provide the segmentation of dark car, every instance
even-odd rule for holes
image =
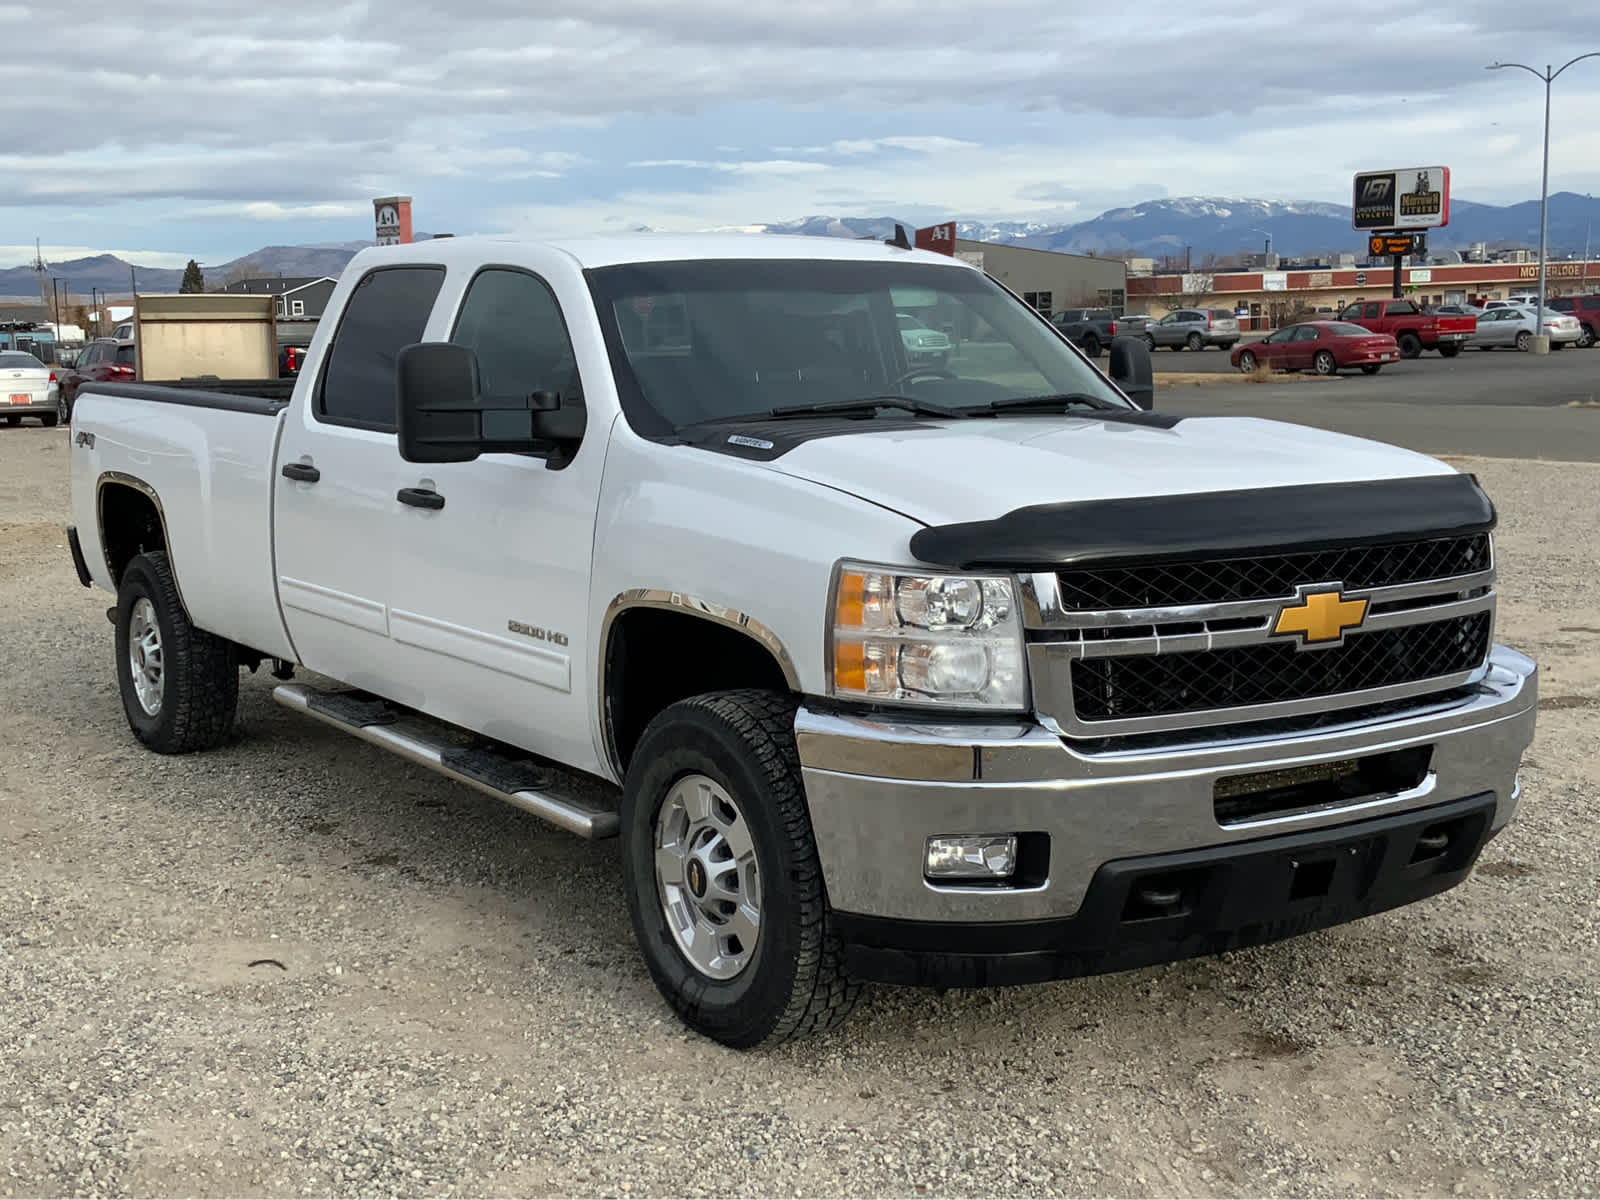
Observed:
[[[1358,367],[1365,374],[1377,374],[1383,365],[1398,361],[1401,355],[1396,339],[1387,333],[1373,333],[1360,326],[1340,321],[1312,321],[1285,327],[1259,340],[1241,345],[1232,351],[1230,361],[1242,372],[1249,373],[1264,365],[1273,370],[1288,371],[1311,370],[1320,375],[1332,375],[1345,368]]]
[[[1575,318],[1579,321],[1581,332],[1577,345],[1581,348],[1593,348],[1600,333],[1600,294],[1589,294],[1580,296],[1556,297],[1547,299],[1547,307]]]
[[[1108,346],[1118,333],[1118,323],[1113,313],[1107,308],[1072,308],[1059,311],[1051,316],[1050,320],[1067,338],[1079,346],[1088,357],[1099,357],[1103,347]]]
[[[59,378],[61,403],[69,423],[78,388],[86,382],[134,382],[136,374],[135,341],[128,339],[103,338],[94,340],[84,347],[75,364]]]

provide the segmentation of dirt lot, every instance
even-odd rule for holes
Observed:
[[[0,988],[0,1194],[1155,1195],[1593,1194],[1600,1190],[1600,893],[1595,870],[1600,692],[1600,467],[1470,461],[1502,509],[1500,637],[1542,661],[1544,701],[1520,820],[1487,849],[1473,878],[1445,896],[1355,925],[1218,959],[1030,989],[946,994],[878,988],[840,1035],[766,1054],[739,1055],[688,1035],[668,1017],[634,951],[619,888],[616,843],[589,845],[277,708],[264,676],[246,677],[236,740],[211,755],[164,760],[135,748],[115,694],[107,595],[78,588],[65,546],[67,436],[30,427],[0,430]]]

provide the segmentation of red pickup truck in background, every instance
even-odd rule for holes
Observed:
[[[1375,333],[1387,333],[1396,338],[1402,358],[1415,359],[1425,349],[1436,349],[1444,357],[1455,357],[1476,330],[1476,318],[1469,315],[1444,315],[1423,313],[1413,301],[1399,299],[1359,301],[1346,307],[1340,315],[1340,320],[1359,325]]]

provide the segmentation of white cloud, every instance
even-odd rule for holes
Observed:
[[[39,252],[47,264],[63,262],[100,255],[113,255],[135,266],[152,268],[179,269],[184,267],[192,256],[184,253],[121,249],[46,243],[39,246]],[[32,264],[36,251],[33,245],[0,245],[0,267]]]
[[[284,205],[266,201],[218,205],[193,210],[187,215],[198,218],[235,217],[250,221],[267,222],[300,221],[361,216],[372,211],[370,205],[329,203],[320,204]]]

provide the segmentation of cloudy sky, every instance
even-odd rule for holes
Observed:
[[[1538,196],[1543,83],[1525,72],[1482,69],[1502,57],[1544,66],[1600,46],[1596,0],[1545,0],[1532,27],[1518,30],[1505,0],[1415,5],[1349,0],[1323,5],[1232,0],[1187,4],[953,0],[582,0],[447,0],[279,5],[250,0],[130,0],[95,8],[89,25],[61,27],[60,5],[0,2],[7,60],[6,117],[0,124],[0,267],[29,261],[35,236],[54,260],[108,250],[145,265],[217,264],[268,244],[336,242],[372,237],[372,197],[411,193],[422,232],[559,234],[632,228],[695,229],[828,215],[1079,221],[1120,205],[1171,194],[1346,202],[1354,170],[1444,162],[1459,198],[1504,204]],[[1577,64],[1554,86],[1550,190],[1600,191],[1600,58]]]

